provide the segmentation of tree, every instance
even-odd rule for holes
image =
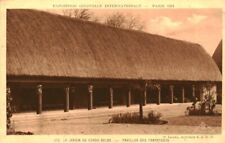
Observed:
[[[105,24],[113,27],[121,28],[125,28],[126,19],[125,16],[119,13],[114,13],[116,14],[113,14],[107,17],[105,21]]]
[[[63,10],[63,15],[70,17],[79,19],[89,21],[93,21],[97,22],[98,20],[98,18],[93,16],[93,12],[92,14],[88,9],[66,9],[68,10]]]
[[[132,16],[128,17],[126,24],[127,22],[126,26],[127,25],[126,27],[129,29],[131,29],[140,30],[140,31],[144,29],[144,25],[142,24],[141,23],[136,17]]]
[[[140,30],[140,31],[144,29],[144,25],[142,24],[141,23],[135,16],[130,15],[130,16],[128,15],[126,16],[121,13],[116,12],[118,13],[113,13],[113,14],[107,17],[104,23],[107,25],[114,27],[128,29]]]
[[[144,29],[144,25],[142,23],[137,17],[130,15],[125,15],[121,13],[117,12],[112,14],[105,18],[105,20],[101,21],[100,21],[98,17],[97,17],[88,9],[66,9],[68,10],[63,10],[63,15],[66,16],[79,19],[86,21],[90,21],[94,22],[101,23],[114,27],[118,28],[131,29],[138,30],[142,31]]]

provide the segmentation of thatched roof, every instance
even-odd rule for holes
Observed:
[[[213,57],[213,58],[218,66],[220,70],[221,74],[222,72],[222,40],[221,40],[218,46],[214,52]]]
[[[142,32],[120,29],[85,21],[78,20],[35,10],[7,10],[7,76],[34,76],[88,78],[126,79],[162,80],[208,81],[221,81],[221,75],[217,66],[212,59],[200,45],[150,34]]]

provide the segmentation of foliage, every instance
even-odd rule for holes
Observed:
[[[100,19],[94,15],[89,9],[67,9],[62,11],[64,16],[66,16],[79,19],[86,21],[90,21],[102,23],[102,22],[107,25],[118,28],[130,29],[139,30],[143,30],[144,28],[144,26],[141,21],[138,20],[138,18],[132,15],[125,15],[121,13],[114,13],[108,16],[102,21],[98,20]]]
[[[216,92],[213,88],[215,85],[209,82],[202,85],[200,91],[201,89],[201,100],[195,97],[193,102],[192,106],[188,107],[187,108],[185,112],[186,115],[213,115],[217,114],[217,111],[214,110],[216,106],[216,100],[213,98],[216,96]]]
[[[119,13],[115,13],[115,14],[108,16],[105,21],[105,24],[113,27],[123,28],[126,26],[124,25],[126,20],[125,16],[123,16],[123,15]]]
[[[140,30],[140,31],[144,29],[144,26],[136,17],[132,16],[126,16],[121,13],[117,13],[119,12],[115,13],[111,15],[106,18],[104,23],[107,25],[114,27],[121,28],[129,29]]]
[[[214,111],[216,104],[215,100],[211,97],[213,96],[205,96],[204,100],[200,101],[195,100],[192,104],[192,106],[188,107],[187,108],[185,112],[186,115],[213,115],[217,112]]]
[[[91,21],[98,22],[98,18],[93,15],[93,13],[92,13],[87,9],[65,9],[67,10],[63,10],[63,15],[70,17],[79,19],[87,21]]]
[[[134,123],[138,121],[139,119],[139,113],[135,112],[137,113],[130,113],[120,114],[122,113],[114,115],[113,115],[111,119],[110,118],[110,122],[115,123]]]
[[[162,116],[162,114],[156,111],[152,110],[148,113],[148,120],[154,123],[159,121]]]
[[[24,132],[19,131],[15,132],[9,132],[6,134],[11,135],[33,135],[33,133],[31,132]]]
[[[7,108],[6,106],[7,110],[7,129],[8,131],[11,127],[11,122],[10,118],[12,117],[12,107],[11,109],[12,100],[10,88],[7,88],[7,92],[6,90],[7,94]]]
[[[164,121],[160,120],[160,119],[162,115],[162,114],[156,111],[151,110],[148,114],[147,118],[145,115],[141,120],[139,113],[136,112],[132,113],[117,114],[112,116],[112,117],[109,121],[109,123],[129,123],[134,124],[132,123],[139,124],[164,124],[168,122]]]

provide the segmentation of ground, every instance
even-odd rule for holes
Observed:
[[[120,124],[108,123],[110,117],[114,114],[130,112],[139,112],[139,105],[133,105],[128,108],[124,106],[119,106],[109,109],[106,107],[99,108],[88,111],[87,109],[71,110],[68,112],[63,112],[63,110],[53,111],[44,111],[42,115],[38,115],[34,112],[30,113],[21,113],[13,114],[12,121],[12,125],[16,131],[32,132],[35,134],[221,134],[221,116],[185,116],[184,112],[187,106],[191,106],[191,103],[178,103],[174,104],[160,104],[162,105],[150,104],[144,106],[144,114],[153,109],[163,114],[162,120],[168,120],[168,124],[160,125],[134,124]],[[221,110],[221,105],[217,105],[217,110]]]

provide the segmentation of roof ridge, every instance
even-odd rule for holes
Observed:
[[[61,15],[56,13],[53,13],[45,11],[38,9],[25,9],[31,11],[42,12],[46,14],[53,15],[61,18],[65,18],[65,19],[74,21],[83,23],[90,24],[99,25],[99,26],[113,29],[118,30],[126,31],[130,32],[139,33],[146,34],[152,36],[157,36],[161,38],[169,39],[177,41],[184,42],[190,44],[194,44],[201,45],[198,43],[192,42],[184,40],[178,39],[173,38],[165,36],[158,34],[149,33],[145,31],[143,31],[132,29],[128,29],[119,27],[115,27],[102,23],[95,22],[91,21],[83,20],[77,18],[73,18],[68,16]]]

